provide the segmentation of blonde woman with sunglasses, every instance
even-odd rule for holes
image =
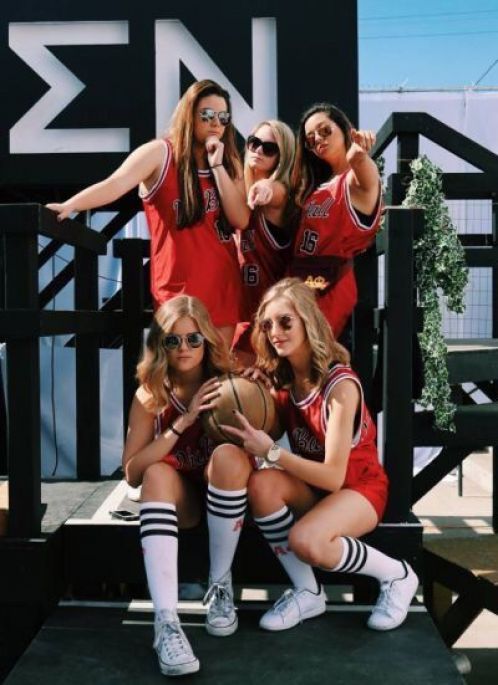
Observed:
[[[418,585],[417,577],[407,562],[391,558],[358,539],[373,530],[382,518],[387,499],[388,481],[378,458],[375,440],[375,427],[364,401],[361,383],[349,364],[349,354],[336,340],[310,289],[298,278],[288,278],[276,284],[264,296],[257,313],[253,341],[257,356],[257,366],[273,378],[277,389],[276,401],[282,426],[288,433],[290,450],[282,448],[265,432],[255,429],[238,413],[241,429],[223,426],[224,430],[243,441],[245,451],[262,459],[265,467],[253,473],[248,483],[249,504],[255,521],[294,584],[261,619],[260,627],[272,631],[285,630],[326,611],[326,598],[313,573],[313,566],[332,572],[355,573],[375,577],[380,583],[379,599],[368,621],[368,628],[381,631],[397,628],[404,621]]]
[[[242,232],[237,232],[238,254],[244,293],[244,321],[238,326],[234,346],[240,360],[250,364],[254,359],[254,353],[250,344],[251,322],[264,292],[285,274],[289,259],[292,241],[292,228],[290,220],[289,201],[290,176],[295,152],[295,139],[292,130],[283,122],[276,120],[267,120],[258,124],[247,138],[244,165],[244,174],[248,206],[252,210],[248,228]]]
[[[370,245],[380,225],[381,213],[381,187],[377,167],[368,154],[375,141],[375,134],[371,131],[356,131],[341,109],[327,103],[313,105],[302,117],[297,138],[296,158],[292,174],[292,185],[296,204],[300,211],[300,221],[294,242],[293,253],[289,274],[300,278],[316,292],[319,305],[333,329],[335,336],[339,337],[348,321],[357,300],[357,290],[352,258]]]
[[[127,481],[132,486],[143,485],[140,512],[140,533],[147,579],[155,613],[155,646],[161,672],[172,677],[198,671],[200,665],[180,624],[177,612],[178,588],[178,529],[193,527],[199,523],[207,501],[210,556],[210,586],[204,602],[208,604],[206,630],[214,636],[228,636],[237,629],[237,616],[234,608],[230,569],[240,533],[247,501],[246,486],[251,467],[247,454],[232,445],[216,446],[203,431],[200,416],[212,407],[219,390],[219,375],[232,370],[229,349],[212,322],[205,306],[196,298],[183,295],[170,299],[156,310],[147,339],[143,358],[136,369],[139,383],[130,411],[128,432],[123,454],[123,467]],[[226,468],[227,463],[231,464],[230,473]]]
[[[74,212],[96,208],[112,203],[138,185],[151,237],[151,289],[155,308],[176,295],[185,294],[200,297],[205,303],[215,324],[229,345],[232,339],[236,323],[240,320],[241,286],[233,230],[246,228],[249,218],[249,210],[245,202],[245,190],[242,169],[235,142],[235,130],[231,118],[230,95],[214,81],[204,80],[191,85],[177,105],[169,130],[164,138],[153,140],[137,148],[114,173],[104,180],[82,191],[61,204],[57,203],[47,205],[62,221]]]

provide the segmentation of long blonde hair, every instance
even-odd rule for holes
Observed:
[[[257,356],[256,365],[264,371],[274,380],[276,387],[289,387],[295,378],[290,362],[285,358],[279,357],[270,342],[267,334],[259,328],[265,316],[266,308],[270,302],[283,297],[291,304],[302,321],[311,350],[310,371],[310,380],[315,384],[321,386],[326,380],[331,364],[338,362],[349,365],[350,356],[347,350],[335,340],[331,327],[317,305],[314,292],[298,278],[284,278],[267,290],[263,297],[255,316],[255,324],[251,339],[255,351]]]
[[[198,169],[194,154],[194,119],[198,102],[201,98],[213,95],[221,97],[225,100],[228,112],[232,113],[229,93],[214,81],[206,79],[194,83],[186,91],[175,108],[167,135],[171,141],[173,149],[173,154],[177,169],[180,202],[178,210],[178,227],[189,227],[201,220],[204,215],[204,199],[202,195],[198,174]],[[242,166],[236,145],[234,125],[231,121],[225,128],[221,139],[224,145],[223,165],[232,179],[242,177]]]
[[[203,378],[207,379],[217,374],[221,374],[232,370],[232,363],[229,350],[224,340],[212,323],[208,311],[202,302],[195,297],[184,295],[179,295],[161,305],[155,313],[151,325],[146,341],[143,356],[137,367],[136,378],[152,396],[147,408],[156,411],[162,409],[169,404],[171,393],[171,383],[167,352],[163,345],[164,337],[171,332],[176,322],[183,317],[190,317],[195,321],[200,332],[204,337]]]
[[[279,148],[279,157],[275,168],[269,177],[270,180],[281,182],[288,190],[290,186],[290,176],[294,160],[295,148],[295,138],[293,133],[289,126],[282,121],[270,119],[261,122],[251,130],[251,135],[253,135],[263,126],[268,126],[271,130]],[[254,182],[254,176],[253,171],[248,165],[246,152],[244,167],[244,175],[245,183],[247,190]]]

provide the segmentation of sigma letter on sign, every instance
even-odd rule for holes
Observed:
[[[214,10],[189,0],[180,3],[161,0],[88,0],[84,3],[26,0],[21,4],[6,0],[0,6],[3,42],[0,47],[4,75],[1,96],[5,106],[0,109],[0,150],[4,188],[57,187],[85,185],[111,171],[131,149],[166,130],[172,111],[183,91],[194,80],[213,78],[231,93],[236,127],[243,138],[259,120],[278,117],[295,126],[303,109],[317,100],[331,100],[346,110],[354,121],[357,116],[356,2],[308,0],[303,10],[293,13],[286,1],[251,2],[218,0]]]

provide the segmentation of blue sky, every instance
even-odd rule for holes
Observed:
[[[480,79],[479,86],[498,86],[498,0],[393,0],[358,0],[359,36],[359,56],[360,88],[395,87],[403,86],[404,88],[470,86]],[[490,66],[489,74],[482,76]]]

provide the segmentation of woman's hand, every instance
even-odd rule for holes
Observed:
[[[62,221],[69,217],[75,210],[67,203],[51,203],[44,206],[57,214],[57,220]]]
[[[220,396],[219,389],[221,384],[218,378],[214,377],[204,383],[193,397],[188,407],[187,413],[182,417],[187,427],[193,424],[198,418],[201,412],[214,408],[213,400]]]
[[[255,182],[250,188],[248,192],[247,203],[250,208],[253,209],[257,206],[262,206],[267,205],[273,200],[273,182],[267,179],[262,179],[262,180]]]
[[[241,375],[249,380],[254,381],[261,381],[268,389],[272,389],[273,385],[271,379],[260,369],[256,367],[248,367],[243,371]]]
[[[241,429],[226,425],[221,425],[222,430],[240,439],[243,443],[243,447],[248,453],[265,459],[269,449],[274,444],[274,440],[265,432],[254,428],[245,417],[245,416],[234,409],[234,414],[242,427]]]
[[[217,166],[223,163],[224,145],[221,140],[215,136],[211,136],[206,139],[205,145],[207,153],[207,157],[209,166],[212,167]]]
[[[351,129],[351,145],[347,152],[346,158],[350,164],[357,159],[362,156],[368,155],[376,140],[376,135],[374,131],[368,130],[361,130]]]

